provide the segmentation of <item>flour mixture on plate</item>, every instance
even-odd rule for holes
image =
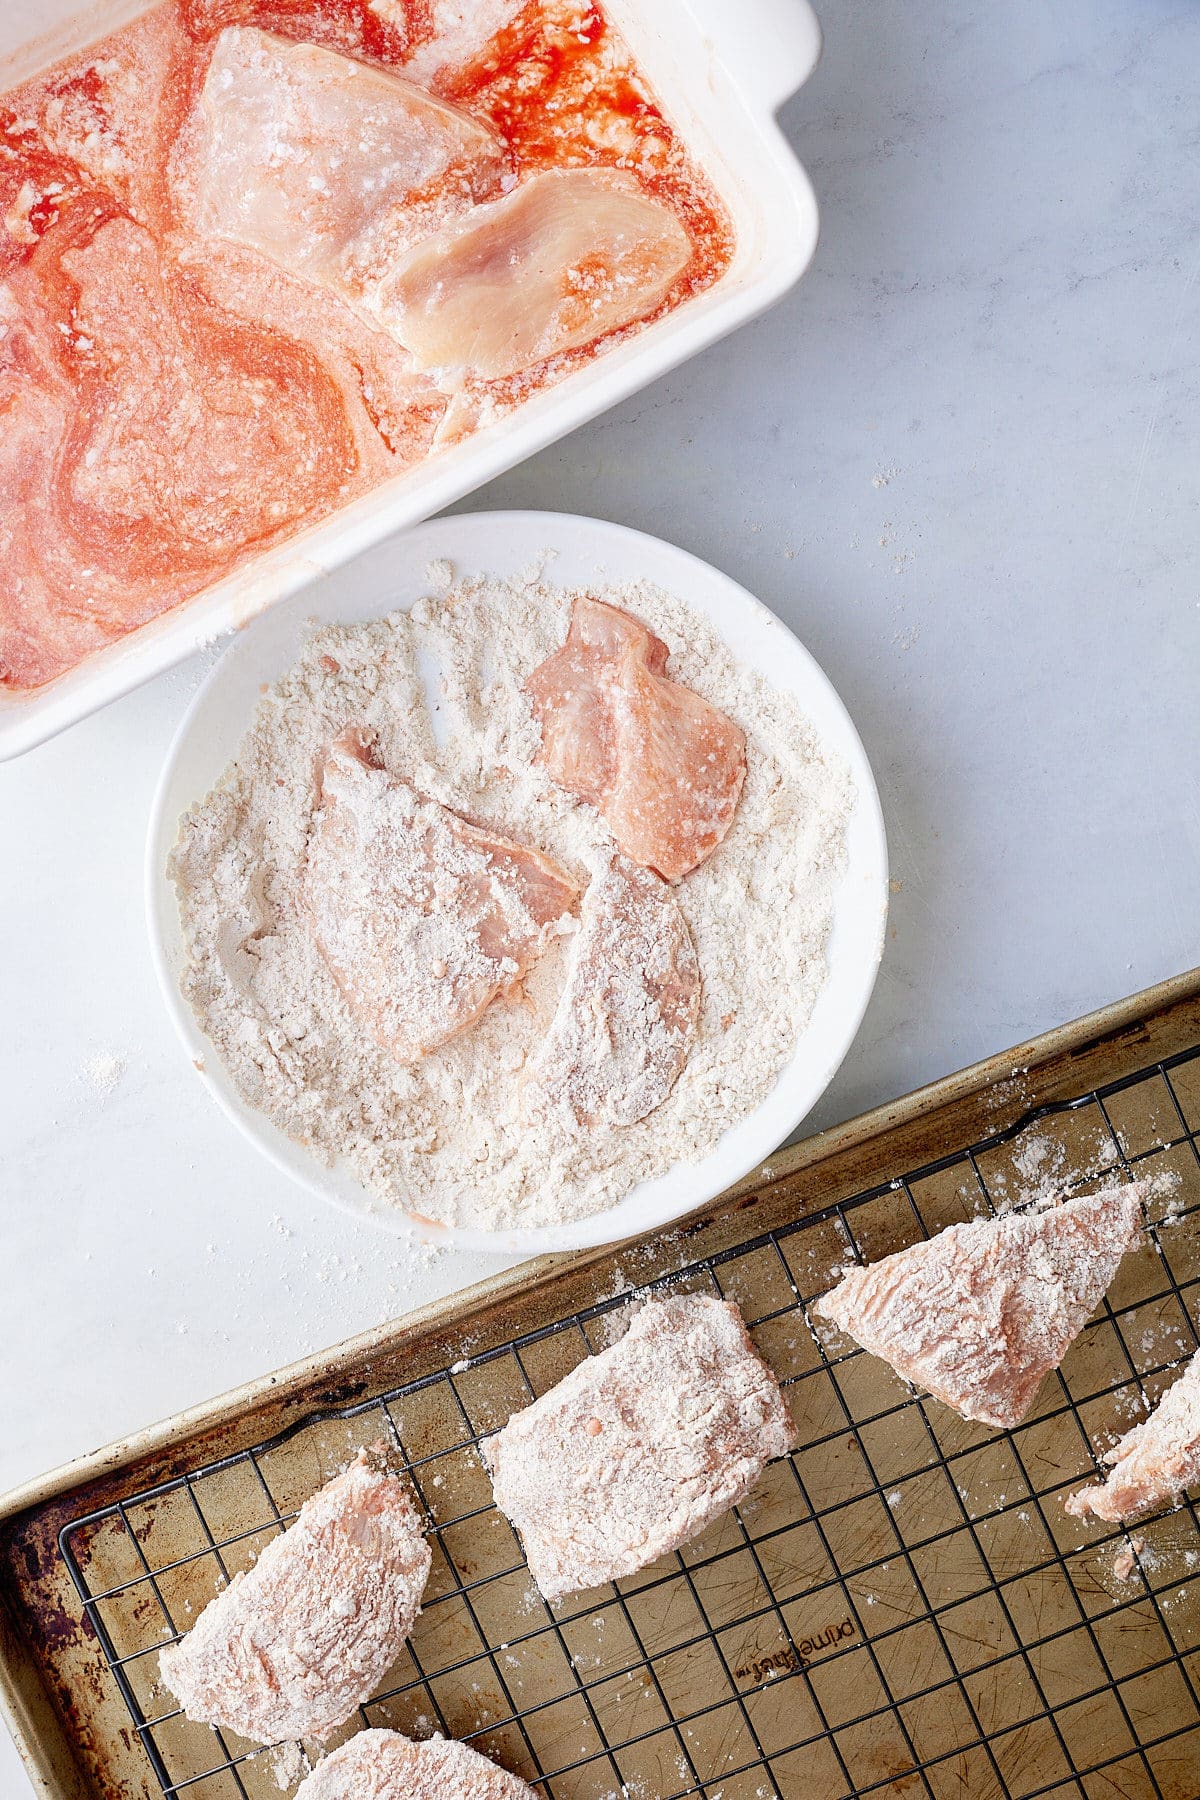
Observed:
[[[849,773],[826,754],[796,701],[742,666],[697,610],[647,583],[584,593],[529,579],[471,578],[378,621],[314,628],[298,664],[264,694],[239,753],[216,788],[184,816],[171,862],[189,957],[181,987],[242,1097],[327,1164],[345,1158],[379,1204],[452,1225],[499,1229],[556,1224],[611,1206],[637,1184],[704,1155],[765,1098],[803,1033],[826,975],[825,954],[854,795]]]

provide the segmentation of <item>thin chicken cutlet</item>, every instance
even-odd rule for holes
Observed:
[[[370,1696],[396,1658],[415,1621],[432,1560],[417,1509],[406,1484],[365,1453],[305,1503],[292,1527],[268,1545],[251,1571],[239,1576],[205,1608],[191,1633],[159,1653],[161,1678],[192,1721],[226,1727],[261,1743],[304,1737],[326,1738]]]
[[[1013,1430],[1025,1416],[1046,1376],[1058,1366],[1113,1280],[1123,1256],[1141,1240],[1144,1184],[1129,1184],[1039,1210],[957,1223],[870,1266],[850,1270],[813,1309],[902,1376],[969,1419],[1003,1430]]]
[[[495,1764],[465,1743],[437,1736],[418,1743],[393,1730],[371,1729],[359,1733],[320,1762],[299,1788],[294,1800],[535,1800],[534,1792],[526,1782]]]
[[[1083,1518],[1089,1512],[1102,1521],[1117,1522],[1177,1503],[1186,1490],[1200,1482],[1200,1353],[1196,1354],[1174,1384],[1164,1393],[1151,1415],[1127,1432],[1102,1457],[1111,1467],[1106,1480],[1070,1494],[1064,1502],[1067,1513]]]
[[[751,1490],[769,1459],[788,1454],[796,1443],[795,1429],[775,1377],[756,1352],[735,1305],[701,1295],[649,1302],[635,1313],[626,1335],[610,1349],[590,1357],[480,1447],[493,1478],[496,1503],[520,1533],[528,1564],[542,1594],[551,1600],[631,1574],[695,1537]]]

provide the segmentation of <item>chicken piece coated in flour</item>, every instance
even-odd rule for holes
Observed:
[[[541,759],[557,783],[601,811],[622,854],[675,883],[712,854],[731,828],[746,773],[746,743],[742,730],[714,705],[664,673],[670,648],[626,611],[586,597],[575,602],[565,645],[533,671],[526,685],[541,732]]]
[[[299,1787],[294,1800],[537,1800],[527,1782],[505,1770],[464,1743],[438,1736],[417,1742],[389,1729],[363,1730],[322,1760]]]
[[[251,1570],[238,1576],[205,1608],[191,1632],[159,1653],[161,1677],[190,1720],[230,1729],[258,1742],[329,1736],[372,1694],[397,1657],[416,1619],[432,1559],[416,1506],[407,1485],[364,1454],[306,1501],[291,1528],[268,1544]]]
[[[1102,1459],[1113,1466],[1105,1482],[1079,1490],[1064,1501],[1067,1512],[1081,1517],[1090,1512],[1103,1521],[1116,1522],[1176,1503],[1185,1491],[1200,1482],[1200,1352],[1165,1393],[1150,1416],[1123,1436]]]
[[[577,1126],[630,1126],[654,1111],[669,1094],[686,1063],[696,1033],[701,991],[699,964],[685,920],[671,889],[655,874],[619,856],[591,882],[585,894],[567,976],[547,1037],[533,1066],[525,1108],[530,1113],[544,1105],[564,1107]]]
[[[512,991],[552,938],[569,928],[580,897],[578,885],[548,857],[468,822],[380,766],[365,735],[350,730],[334,744],[324,767],[321,802],[310,841],[304,889],[317,945],[351,1008],[377,1043],[402,1062],[430,1053],[471,1024],[498,995]]]
[[[852,1270],[813,1309],[918,1388],[927,1391],[965,1417],[1002,1429],[1013,1429],[1025,1415],[1045,1376],[1057,1367],[1110,1284],[1124,1255],[1142,1233],[1141,1184],[1131,1184],[1041,1210],[960,1223],[868,1267]]]
[[[493,1481],[496,1503],[520,1533],[530,1571],[548,1601],[630,1575],[695,1537],[748,1493],[771,1458],[788,1454],[796,1443],[796,1431],[776,1379],[757,1353],[735,1305],[705,1296],[692,1295],[650,1301],[635,1313],[624,1338],[603,1353],[590,1357],[480,1447]]]

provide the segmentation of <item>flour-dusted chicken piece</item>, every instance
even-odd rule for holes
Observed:
[[[537,1800],[528,1784],[460,1741],[437,1736],[417,1742],[391,1730],[369,1729],[357,1734],[321,1761],[300,1785],[294,1800]]]
[[[676,216],[620,171],[584,168],[534,173],[501,198],[481,206],[418,244],[379,287],[379,316],[412,355],[417,366],[454,380],[471,375],[487,380],[508,377],[646,317],[658,308],[692,257],[691,243]]]
[[[251,26],[229,26],[219,34],[196,105],[173,161],[174,186],[189,225],[202,237],[228,238],[249,246],[298,275],[356,299],[414,237],[500,190],[509,159],[491,126],[390,71],[365,64],[321,45],[285,39]]]
[[[470,1025],[497,996],[512,992],[552,938],[571,929],[581,890],[549,857],[468,822],[379,765],[368,740],[353,729],[335,743],[324,766],[321,799],[309,846],[305,890],[316,942],[349,1004],[376,1042],[401,1061],[416,1061]]]
[[[1161,1398],[1151,1415],[1123,1436],[1103,1457],[1113,1467],[1104,1482],[1072,1493],[1064,1502],[1067,1512],[1083,1518],[1089,1512],[1108,1523],[1122,1521],[1177,1502],[1186,1490],[1200,1482],[1200,1353],[1196,1353],[1183,1373]]]
[[[1057,1367],[1109,1286],[1125,1253],[1139,1240],[1142,1231],[1141,1184],[1132,1184],[1048,1208],[959,1224],[867,1267],[853,1270],[814,1307],[868,1351],[889,1363],[903,1378],[968,1418],[1005,1430],[1019,1425],[1046,1375]]]
[[[701,991],[700,969],[687,924],[670,887],[652,872],[617,855],[586,889],[566,980],[547,1036],[530,1074],[527,1107],[562,1106],[578,1126],[628,1126],[647,1116],[665,1100],[686,1063],[697,1028]]]
[[[752,1489],[767,1461],[794,1449],[797,1435],[777,1381],[755,1350],[735,1305],[704,1296],[690,1295],[649,1302],[634,1314],[624,1338],[601,1354],[592,1356],[480,1446],[493,1480],[496,1504],[517,1528],[538,1589],[549,1600],[627,1576],[695,1537]]]
[[[239,1576],[205,1608],[191,1632],[159,1653],[161,1678],[191,1720],[227,1728],[258,1742],[329,1736],[372,1694],[399,1654],[418,1613],[431,1562],[417,1507],[406,1484],[366,1453],[309,1499],[290,1528],[266,1546],[252,1570]]]
[[[525,684],[541,731],[541,758],[554,780],[602,813],[622,854],[675,883],[705,860],[725,837],[735,815],[746,772],[746,739],[738,726],[716,707],[665,673],[670,648],[630,613],[587,597],[575,602],[565,645],[535,669]]]

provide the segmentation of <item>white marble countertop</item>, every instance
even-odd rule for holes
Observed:
[[[594,512],[667,536],[728,570],[788,620],[842,690],[874,762],[886,810],[895,881],[886,961],[861,1038],[810,1124],[827,1124],[1197,961],[1200,465],[1197,455],[1200,225],[1193,72],[1200,66],[1200,10],[1179,0],[1015,0],[1003,8],[840,0],[825,7],[826,60],[784,118],[821,199],[824,232],[814,271],[775,312],[478,496],[475,504]],[[201,670],[190,666],[0,772],[4,1248],[0,1263],[4,1415],[0,1488],[481,1275],[478,1256],[403,1265],[390,1241],[333,1213],[265,1165],[217,1112],[178,1047],[153,981],[142,914],[140,858],[150,795],[170,735]],[[1,1743],[0,1791],[18,1791],[15,1752]]]

